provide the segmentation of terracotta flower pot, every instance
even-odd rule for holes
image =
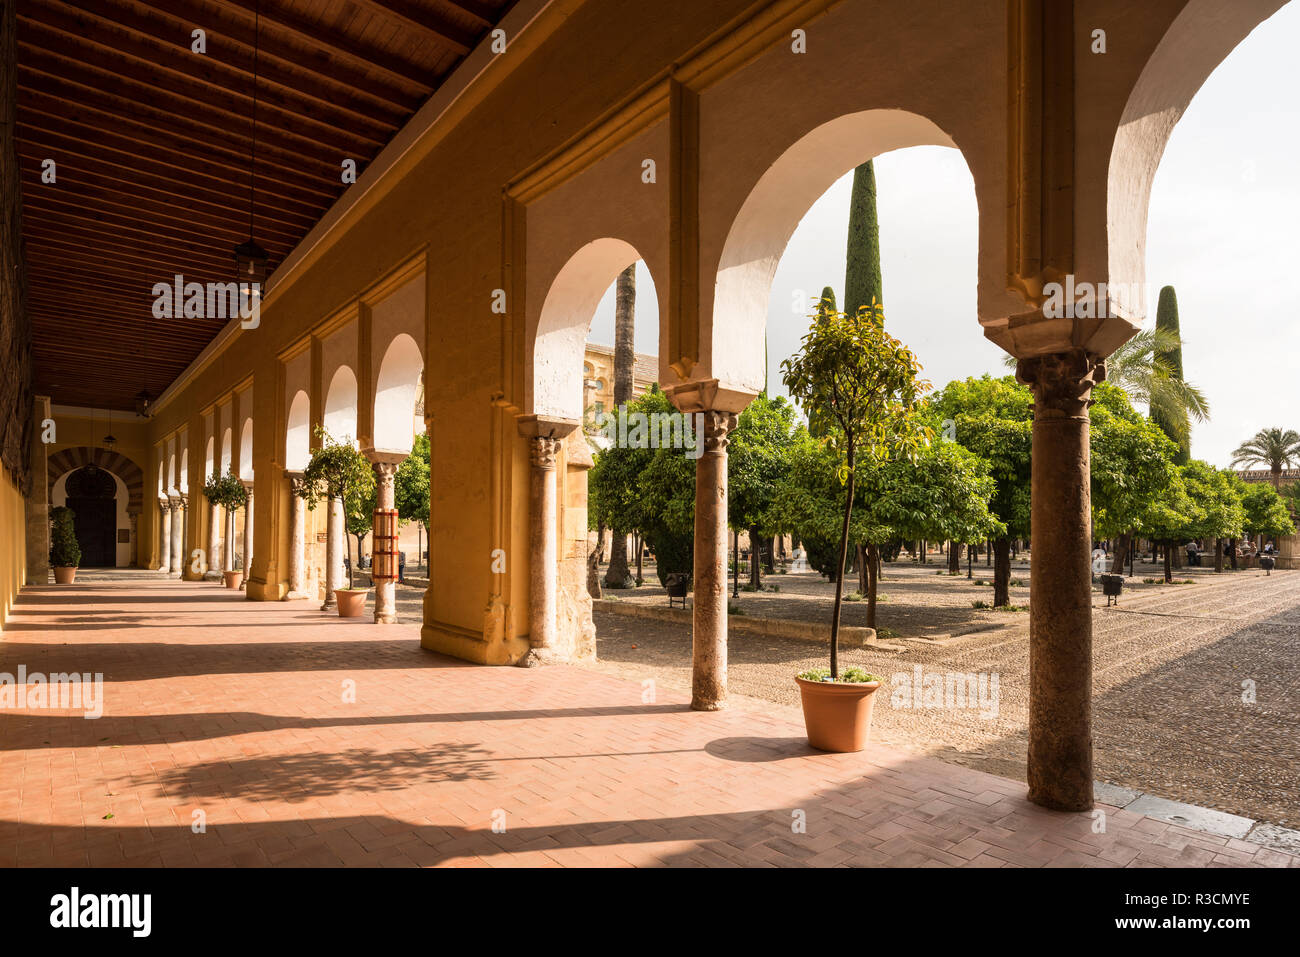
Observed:
[[[364,613],[366,600],[370,589],[336,589],[334,593],[336,598],[338,615],[346,618],[359,617]]]
[[[74,583],[77,567],[75,566],[54,566],[54,571],[55,579],[57,584],[70,584]]]
[[[227,571],[223,572],[224,584],[226,588],[236,590],[239,588],[243,578],[243,573],[241,569],[234,571]]]
[[[880,686],[880,682],[847,683],[810,681],[800,677],[795,677],[800,689],[808,743],[816,749],[831,752],[855,752],[863,750],[868,740],[875,692]]]

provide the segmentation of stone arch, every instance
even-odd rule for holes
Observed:
[[[188,481],[188,448],[182,450],[180,462],[178,483],[177,487],[182,494],[188,494],[189,490]]]
[[[1162,156],[1175,127],[1204,81],[1247,35],[1285,4],[1287,0],[1189,0],[1167,29],[1146,62],[1124,105],[1110,153],[1106,192],[1106,267],[1111,310],[1137,324],[1146,317],[1146,236],[1151,190]]]
[[[158,488],[157,492],[159,498],[164,497],[166,493],[165,480],[164,482],[165,462],[160,459],[158,471]]]
[[[885,152],[915,146],[957,147],[950,135],[925,116],[903,110],[877,109],[843,115],[815,127],[789,146],[761,176],[745,200],[728,231],[717,267],[711,314],[702,313],[700,343],[703,365],[720,384],[716,407],[739,410],[764,386],[764,340],[771,287],[781,257],[796,227],[812,205],[835,182],[861,164]]]
[[[423,359],[416,340],[403,332],[394,338],[384,354],[375,386],[373,443],[376,448],[410,453],[413,441],[413,422],[422,384]]]
[[[204,474],[205,480],[212,475],[215,465],[215,437],[209,436],[206,443],[205,458],[205,467]]]
[[[290,471],[300,471],[306,468],[310,458],[311,431],[310,418],[310,397],[306,391],[300,390],[294,396],[289,408],[285,439],[285,468]]]
[[[177,462],[174,448],[168,455],[167,476],[166,490],[169,495],[174,494],[177,490],[176,482],[177,476]]]
[[[89,464],[93,464],[117,476],[125,485],[127,492],[127,512],[132,513],[141,513],[143,500],[143,471],[134,461],[118,452],[100,448],[75,447],[59,450],[48,457],[48,488],[51,492],[55,484],[63,475]],[[163,463],[159,463],[159,482],[160,492],[166,492],[163,483]]]
[[[239,457],[239,478],[244,481],[252,481],[254,477],[253,466],[253,421],[251,416],[244,419],[241,429]]]
[[[358,437],[358,384],[356,375],[348,365],[340,365],[333,374],[326,395],[323,414],[323,426],[334,440],[339,441],[346,439],[355,445]]]
[[[228,425],[222,433],[222,438],[220,460],[219,466],[221,475],[225,475],[229,471],[231,467],[233,451],[232,442],[232,430]]]
[[[576,252],[557,273],[543,303],[535,336],[528,345],[525,397],[525,412],[543,417],[580,421],[583,416],[584,350],[591,322],[602,297],[623,270],[642,259],[635,247],[621,239],[606,237],[588,243]]]

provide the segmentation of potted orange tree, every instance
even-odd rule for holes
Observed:
[[[782,363],[783,378],[792,399],[801,405],[808,418],[810,433],[833,452],[837,476],[845,491],[834,577],[836,586],[832,613],[829,669],[814,669],[797,675],[809,744],[821,750],[843,752],[862,750],[868,737],[874,694],[882,679],[855,667],[840,671],[838,645],[845,565],[850,536],[857,470],[865,465],[901,459],[914,460],[933,437],[922,412],[921,395],[930,385],[917,377],[921,367],[912,352],[884,331],[883,308],[874,300],[851,315],[823,306],[815,316],[798,354]]]
[[[356,520],[373,494],[374,477],[369,461],[347,440],[338,442],[319,426],[316,432],[322,444],[314,450],[304,474],[301,494],[310,510],[323,501],[327,504],[337,498],[345,505],[345,525],[356,528]],[[357,588],[353,586],[354,566],[351,557],[351,535],[345,526],[343,535],[348,576],[348,588],[335,589],[338,615],[342,617],[358,617],[363,613],[369,588]]]
[[[52,509],[50,513],[52,521],[50,563],[54,571],[56,584],[73,584],[80,559],[81,553],[74,526],[74,512],[66,506],[59,506]]]
[[[205,496],[211,504],[219,506],[228,513],[245,505],[247,501],[247,491],[242,481],[230,470],[223,477],[216,472],[206,480],[203,490]],[[239,589],[244,573],[239,569],[228,569],[223,572],[224,585],[229,589]],[[233,529],[233,520],[229,527]]]

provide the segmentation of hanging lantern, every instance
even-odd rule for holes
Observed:
[[[151,407],[152,399],[153,398],[147,389],[145,389],[136,394],[134,398],[136,415],[147,418]]]
[[[256,284],[260,287],[266,280],[268,253],[250,237],[248,240],[235,247],[234,254],[237,271],[237,280],[242,283]]]

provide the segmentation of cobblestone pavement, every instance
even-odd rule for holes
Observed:
[[[1245,570],[1218,575],[1202,567],[1177,570],[1174,578],[1194,581],[1185,585],[1142,584],[1142,578],[1161,576],[1156,566],[1139,564],[1117,607],[1108,608],[1099,591],[1094,598],[1094,730],[1097,779],[1170,798],[1292,827],[1300,827],[1300,572]],[[870,649],[840,649],[843,661],[885,675],[942,672],[997,673],[1000,691],[996,717],[984,717],[979,710],[876,707],[874,735],[891,746],[1023,780],[1027,733],[1028,617],[1025,613],[974,611],[970,601],[990,598],[992,589],[936,574],[933,567],[887,564],[882,589],[891,599],[878,607],[878,624],[898,631],[906,651],[892,654]],[[622,617],[597,607],[598,670],[638,680],[649,678],[674,689],[689,688],[690,630],[679,624]],[[798,721],[798,694],[791,675],[826,663],[824,646],[736,634],[730,640],[730,689],[734,696],[758,698]],[[829,621],[832,586],[813,575],[774,575],[780,593],[740,593],[745,614]],[[967,633],[939,644],[916,641],[917,636]],[[662,602],[648,593],[619,592],[621,600]],[[849,603],[845,621],[858,624],[863,607]],[[1013,588],[1012,603],[1028,603],[1028,588]],[[1020,565],[1011,573],[1029,583],[1028,568]],[[1253,688],[1255,703],[1244,703],[1243,694]]]
[[[1209,834],[1112,806],[1104,833],[1095,833],[1092,813],[1058,814],[1027,804],[1019,782],[876,744],[859,754],[821,754],[808,749],[800,725],[764,708],[692,713],[687,696],[664,686],[647,702],[642,684],[568,665],[529,669],[476,667],[420,650],[418,616],[389,627],[320,613],[315,602],[252,603],[214,584],[140,579],[25,588],[0,641],[0,672],[103,672],[104,715],[92,721],[73,709],[0,709],[0,866],[513,866],[1245,866],[1298,866],[1300,858],[1251,841]],[[403,590],[403,608],[418,605],[418,592]]]

